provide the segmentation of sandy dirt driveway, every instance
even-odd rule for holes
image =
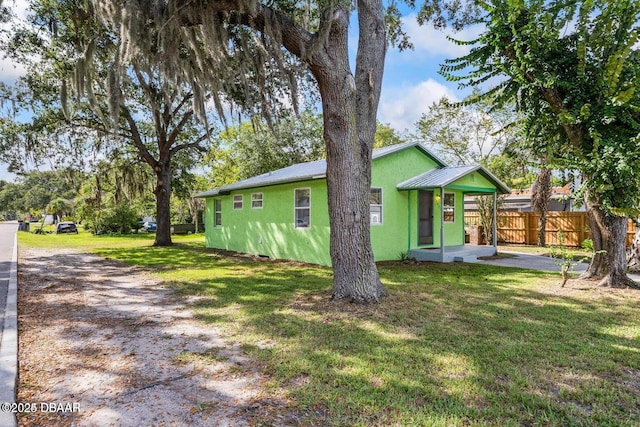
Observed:
[[[242,353],[238,345],[224,340],[222,332],[195,319],[179,298],[150,275],[138,269],[92,255],[58,250],[30,249],[19,251],[19,375],[18,402],[31,404],[35,412],[19,414],[19,426],[198,426],[301,425],[301,420],[292,410],[283,393],[263,388],[266,378],[255,368],[256,364]]]

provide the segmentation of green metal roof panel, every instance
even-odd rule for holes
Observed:
[[[326,178],[326,160],[319,160],[313,162],[301,163],[253,177],[215,189],[199,193],[193,196],[199,198],[214,197],[220,195],[228,194],[232,191],[278,184],[301,181],[312,179]],[[438,164],[445,166],[447,165],[436,156],[422,143],[417,141],[410,142],[389,146],[373,150],[372,155],[372,159],[377,159],[393,153],[401,151],[412,147],[416,147],[432,158]]]
[[[467,166],[447,167],[433,169],[417,176],[400,183],[395,187],[401,190],[406,190],[426,188],[436,188],[445,187],[464,177],[476,171],[493,183],[499,193],[506,194],[510,193],[510,189],[486,169],[479,165],[465,165]]]

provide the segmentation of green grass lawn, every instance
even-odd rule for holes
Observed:
[[[640,294],[636,291],[599,289],[588,283],[570,283],[561,290],[557,274],[470,264],[380,263],[380,277],[391,295],[380,304],[368,306],[329,302],[332,270],[289,262],[274,262],[227,255],[204,248],[202,235],[176,237],[172,248],[152,248],[153,236],[111,237],[38,235],[19,233],[21,246],[81,247],[103,256],[150,268],[181,295],[189,297],[198,318],[224,330],[229,341],[238,341],[271,380],[271,386],[288,390],[292,407],[310,415],[316,424],[343,426],[477,426],[640,426]],[[184,360],[215,358],[216,348],[202,354],[184,354]]]

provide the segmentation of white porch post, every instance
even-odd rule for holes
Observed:
[[[440,208],[441,212],[440,225],[440,248],[441,262],[444,262],[445,246],[444,220],[444,187],[440,187]]]
[[[492,225],[493,230],[492,234],[493,246],[496,253],[497,253],[497,191],[493,193],[493,227]]]

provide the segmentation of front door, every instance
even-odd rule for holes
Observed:
[[[424,191],[420,190],[418,193],[418,217],[419,221],[418,232],[418,244],[433,244],[433,191]]]

